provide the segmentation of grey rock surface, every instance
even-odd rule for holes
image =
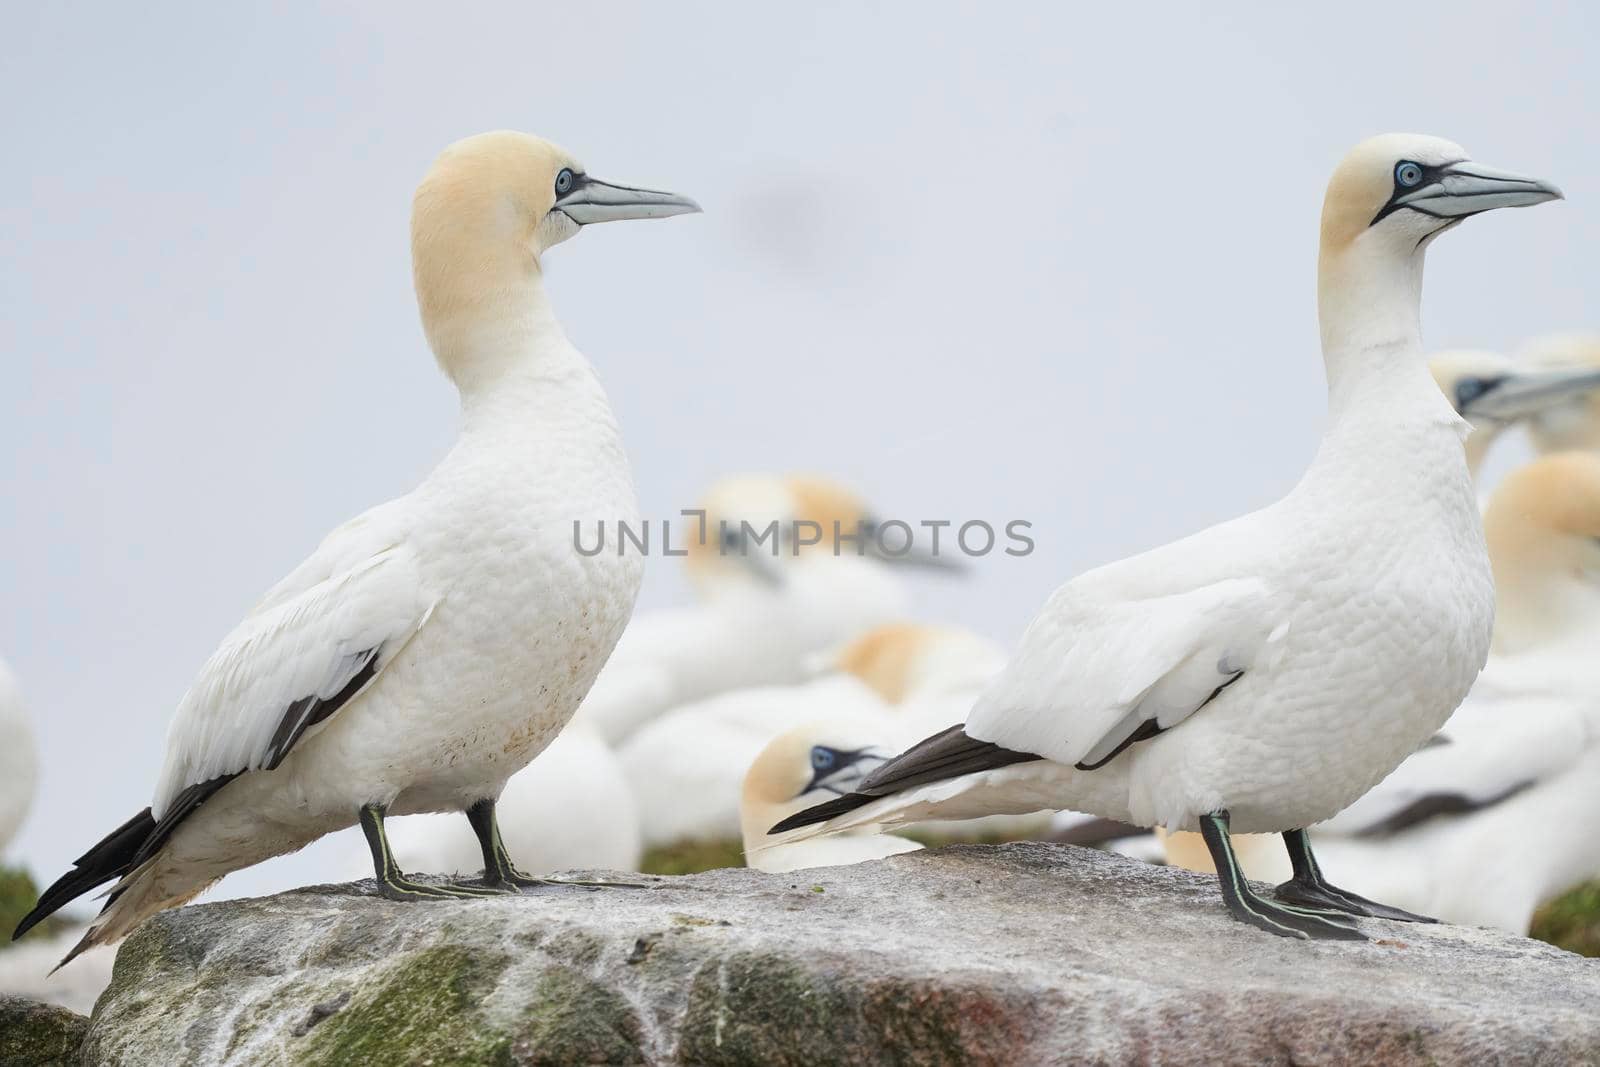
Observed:
[[[68,1067],[78,1062],[78,1053],[88,1026],[88,1019],[62,1007],[12,995],[0,995],[0,1063],[7,1067]]]
[[[655,880],[647,890],[547,888],[504,899],[395,904],[373,896],[370,882],[167,911],[141,926],[120,951],[112,984],[98,1005],[81,1053],[84,1064],[798,1064],[1476,1064],[1600,1063],[1600,965],[1529,940],[1464,928],[1364,922],[1371,943],[1282,941],[1229,920],[1212,879],[1062,845],[954,846],[851,867],[772,875],[742,869]]]

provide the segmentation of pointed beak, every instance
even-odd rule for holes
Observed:
[[[1499,208],[1529,206],[1564,198],[1560,189],[1551,183],[1492,168],[1472,161],[1465,161],[1440,168],[1434,180],[1393,200],[1389,210],[1405,206],[1438,218],[1461,218]]]
[[[878,537],[878,521],[870,517],[863,520],[859,531],[863,539],[863,554],[890,564],[929,569],[951,574],[966,573],[967,565],[952,547],[953,538],[945,537],[941,552],[935,552],[930,544],[919,541],[908,533],[903,539],[898,536],[887,538],[893,545],[885,545],[885,539]]]
[[[676,194],[611,184],[583,175],[574,175],[572,188],[556,200],[554,208],[561,211],[579,225],[630,219],[662,218],[700,212],[701,208],[694,200]]]
[[[1578,367],[1510,374],[1500,379],[1472,400],[1462,405],[1461,415],[1468,418],[1483,417],[1509,423],[1532,417],[1600,387],[1600,368]]]

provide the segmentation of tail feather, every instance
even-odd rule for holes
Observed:
[[[73,868],[45,890],[36,905],[19,923],[11,937],[17,940],[44,919],[71,901],[105,883],[121,878],[132,868],[135,858],[156,827],[151,809],[147,808],[128,820],[75,861]]]
[[[187,787],[174,798],[159,821],[155,819],[150,808],[146,808],[119,827],[78,859],[70,871],[45,890],[35,907],[21,920],[13,934],[13,941],[71,901],[108,882],[119,880],[148,863],[168,841],[179,826],[211,796],[239,775],[229,774]],[[68,960],[91,945],[105,939],[93,930],[69,956]],[[120,883],[110,891],[106,909],[116,903],[126,886]]]
[[[769,836],[826,822],[888,796],[921,786],[1043,758],[1036,754],[1011,750],[988,742],[977,741],[964,733],[964,724],[957,724],[920,742],[902,754],[879,766],[862,780],[856,791],[811,807],[782,820],[768,831]]]

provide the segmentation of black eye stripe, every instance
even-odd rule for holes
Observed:
[[[1390,199],[1369,223],[1369,227],[1376,224],[1396,211],[1405,208],[1438,218],[1443,218],[1414,205],[1395,203],[1399,198],[1439,181],[1447,171],[1465,160],[1455,160],[1435,165],[1427,165],[1408,160],[1399,160],[1391,170],[1392,191]],[[1418,180],[1409,186],[1400,182],[1400,170],[1409,164],[1421,171]]]

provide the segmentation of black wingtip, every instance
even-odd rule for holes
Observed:
[[[14,942],[63,906],[100,885],[121,877],[131,868],[141,846],[149,837],[155,825],[150,809],[146,808],[113,831],[77,860],[73,868],[44,890],[35,906],[18,924],[11,937]]]
[[[768,832],[769,836],[779,834],[824,822],[868,804],[879,797],[857,793],[851,793],[819,804],[787,817],[772,827]]]

